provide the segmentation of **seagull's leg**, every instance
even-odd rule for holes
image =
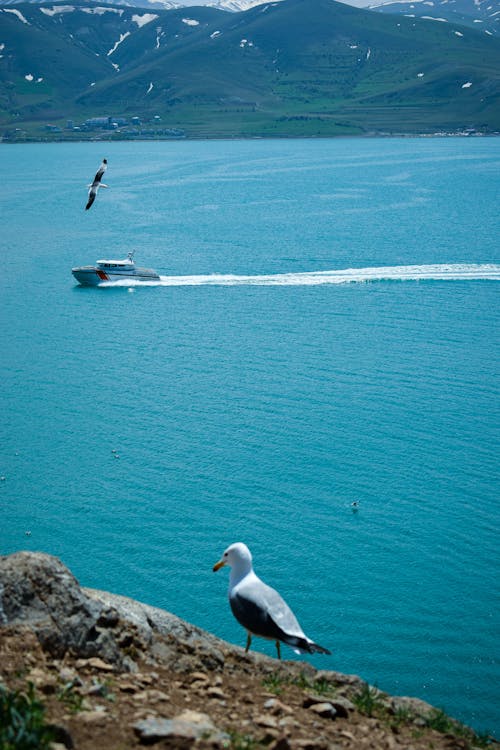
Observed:
[[[276,646],[278,659],[281,660],[281,653],[280,644],[279,640],[276,640]]]
[[[246,644],[245,653],[247,653],[250,647],[251,643],[251,635],[249,631],[247,634],[247,640]]]

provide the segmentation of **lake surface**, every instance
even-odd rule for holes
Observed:
[[[211,572],[227,544],[244,540],[253,552],[256,572],[285,596],[310,638],[331,649],[334,655],[308,657],[315,666],[358,674],[386,691],[423,698],[479,730],[500,732],[498,644],[499,626],[498,505],[499,491],[499,224],[500,140],[475,138],[65,144],[3,146],[0,151],[2,190],[1,360],[0,553],[38,549],[61,557],[84,585],[118,592],[166,609],[241,646],[246,635],[233,618],[226,600],[227,571]],[[122,257],[135,248],[137,263],[159,270],[159,284],[94,289],[77,287],[70,268],[106,257]],[[106,183],[90,212],[84,212],[88,184],[104,156],[109,160]],[[254,648],[273,654],[273,645],[254,639]]]

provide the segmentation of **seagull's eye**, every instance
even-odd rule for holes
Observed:
[[[223,556],[226,558],[228,557],[228,553],[226,551]]]

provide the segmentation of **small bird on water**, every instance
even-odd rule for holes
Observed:
[[[92,183],[89,187],[88,200],[84,210],[89,210],[96,198],[99,187],[107,188],[108,186],[101,182],[103,176],[107,168],[107,159],[104,158],[96,174]]]
[[[329,650],[315,643],[305,635],[292,611],[277,591],[267,585],[253,573],[252,556],[247,546],[242,543],[234,543],[226,549],[220,561],[213,566],[214,572],[225,566],[231,566],[229,586],[229,600],[232,611],[236,619],[247,631],[246,653],[250,649],[252,635],[275,641],[278,658],[281,659],[280,641],[293,648],[296,653],[318,653],[331,654]]]

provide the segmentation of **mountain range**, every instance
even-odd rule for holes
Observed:
[[[169,10],[202,5],[232,12],[239,12],[247,10],[258,5],[263,4],[263,0],[212,0],[201,2],[193,0],[108,0],[108,4],[121,6],[149,8],[157,10]],[[4,0],[3,6],[11,6],[26,3],[26,0]],[[27,0],[31,4],[40,4],[44,0]],[[273,0],[278,3],[281,0]],[[94,4],[97,0],[93,0]]]
[[[402,14],[410,18],[418,17],[439,22],[450,23],[471,27],[490,35],[500,35],[500,0],[398,0],[371,5],[368,7],[378,12],[393,14]]]
[[[82,137],[84,121],[106,118],[105,129],[114,131],[114,137],[132,137],[143,124],[193,137],[287,136],[380,133],[426,133],[477,130],[485,133],[500,131],[500,43],[496,36],[450,21],[445,23],[426,18],[366,10],[329,0],[281,0],[258,5],[245,11],[230,12],[207,6],[154,10],[81,1],[68,3],[20,3],[0,6],[0,129],[10,131],[14,128],[35,136],[48,126],[63,130],[68,119],[77,127],[64,133],[68,137]]]

